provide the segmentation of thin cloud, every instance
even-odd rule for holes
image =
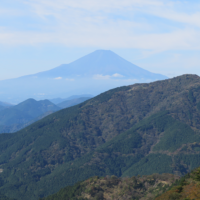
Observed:
[[[113,78],[120,78],[125,77],[123,75],[116,73],[112,75],[107,75],[97,74],[93,76],[93,79],[99,80],[103,80],[108,79],[106,80]]]
[[[63,78],[61,77],[57,77],[53,79],[57,80],[61,80]]]
[[[113,77],[120,78],[125,77],[123,75],[116,73],[111,76]]]
[[[178,5],[185,6],[185,2],[158,0],[104,0],[100,1],[94,0],[79,0],[75,1],[71,0],[67,1],[61,0],[56,1],[50,0],[29,0],[25,2],[21,0],[21,4],[25,4],[29,10],[24,13],[24,18],[29,17],[33,18],[32,27],[35,27],[35,30],[23,30],[6,26],[0,28],[0,43],[6,45],[30,45],[55,44],[64,45],[70,47],[86,47],[109,48],[131,48],[151,50],[157,52],[173,49],[200,49],[200,41],[199,43],[200,31],[199,29],[200,25],[200,12],[188,13],[183,10],[181,11],[177,9]],[[179,28],[175,25],[171,24],[169,29],[154,29],[158,26],[156,20],[141,20],[140,15],[144,16],[147,15],[170,20],[182,24]],[[24,22],[24,28],[25,26],[27,22]]]
[[[62,0],[57,0],[56,2],[52,0],[29,0],[27,3],[38,8],[38,7],[42,8],[40,7],[50,8],[56,10],[63,10],[67,8],[83,9],[91,12],[91,10],[94,12],[107,9],[106,11],[110,11],[109,12],[114,9],[120,9],[129,8],[132,6],[141,6],[139,7],[146,6],[159,6],[163,5],[163,2],[158,0],[123,0],[125,1],[117,0],[104,0],[100,1],[96,0],[75,0],[77,1],[69,0],[68,1]]]
[[[66,78],[65,80],[68,81],[75,81],[75,79]]]
[[[40,93],[36,94],[33,95],[36,95],[43,96],[47,94],[44,93]]]
[[[108,75],[97,74],[93,76],[93,79],[100,80],[110,79],[111,77],[112,76]]]

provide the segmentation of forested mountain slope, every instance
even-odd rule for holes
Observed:
[[[79,105],[58,111],[33,124],[14,134],[4,134],[0,135],[0,167],[4,171],[0,174],[1,182],[0,190],[6,195],[20,199],[36,199],[56,192],[61,188],[96,175],[101,176],[111,175],[124,176],[142,175],[156,173],[173,173],[178,175],[182,175],[200,165],[200,92],[200,78],[195,75],[184,75],[171,79],[155,82],[148,84],[136,84],[129,86],[117,88],[106,92]]]

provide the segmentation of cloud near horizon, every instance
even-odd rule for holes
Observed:
[[[108,79],[106,80],[113,78],[120,78],[125,77],[123,75],[116,73],[112,75],[108,75],[96,74],[93,76],[93,79],[99,80],[103,80]]]

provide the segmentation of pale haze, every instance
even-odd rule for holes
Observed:
[[[177,1],[151,0],[103,0],[99,1],[93,0],[59,0],[55,1],[51,0],[8,0],[0,2],[0,41],[1,69],[0,80],[8,79],[36,73],[54,68],[62,64],[67,64],[98,49],[111,50],[130,62],[151,72],[162,74],[168,77],[172,77],[187,73],[200,75],[200,59],[199,55],[200,51],[200,2],[196,0]]]

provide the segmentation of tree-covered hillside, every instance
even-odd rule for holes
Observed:
[[[0,191],[9,197],[21,199],[27,199],[34,200],[54,193],[65,186],[74,184],[79,181],[85,180],[90,177],[95,176],[115,175],[121,177],[140,175],[147,175],[155,173],[173,173],[177,175],[183,175],[200,165],[200,78],[195,75],[185,75],[171,79],[145,84],[137,84],[113,89],[99,95],[81,104],[54,113],[14,134],[0,134],[0,167],[3,171],[0,175],[1,182]]]

